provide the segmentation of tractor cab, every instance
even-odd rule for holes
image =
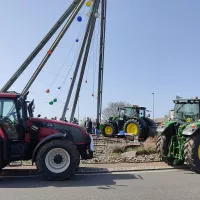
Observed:
[[[200,112],[200,99],[196,99],[198,98],[194,99],[184,99],[174,100],[175,105],[174,110],[174,120],[182,122],[192,123],[190,122],[198,121],[200,116],[199,114]]]
[[[123,107],[119,108],[119,115],[121,118],[125,118],[125,120],[132,118],[145,117],[146,115],[146,109],[145,107],[141,107],[134,105],[133,106],[125,107]]]

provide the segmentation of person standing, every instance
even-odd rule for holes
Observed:
[[[96,137],[99,138],[100,135],[99,134],[100,124],[98,120],[99,119],[96,119],[95,132]]]
[[[93,153],[94,151],[94,141],[92,135],[92,123],[91,118],[87,118],[86,125],[86,131],[88,135],[89,135],[91,140],[90,145],[90,149]]]

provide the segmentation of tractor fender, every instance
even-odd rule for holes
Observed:
[[[163,131],[159,134],[163,134],[167,136],[167,137],[171,137],[171,136],[176,134],[176,130],[175,123],[172,123],[168,125],[164,127],[163,126]]]
[[[53,134],[46,137],[37,144],[33,152],[32,157],[32,163],[34,163],[36,158],[37,153],[41,146],[45,144],[45,143],[55,139],[67,139],[73,142],[72,136],[68,133],[63,133],[65,134],[61,133],[55,133],[57,134]]]
[[[200,123],[198,122],[194,123],[193,123],[186,126],[182,133],[182,135],[189,136],[193,135],[200,132]]]
[[[146,128],[147,126],[147,124],[144,119],[140,118],[132,118],[135,119],[137,121],[138,121],[142,128]]]
[[[157,126],[157,127],[156,131],[158,135],[166,134],[164,135],[168,136],[171,136],[175,134],[176,132],[175,128],[175,124],[178,122],[174,121],[166,121],[164,125]]]

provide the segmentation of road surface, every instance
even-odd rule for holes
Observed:
[[[70,180],[62,182],[50,182],[44,181],[41,177],[37,176],[15,177],[0,177],[0,200],[35,200],[33,199],[41,200],[169,200],[200,200],[200,175],[194,173],[186,170],[170,170],[168,171],[137,172],[135,173],[131,172],[110,174],[76,175]]]

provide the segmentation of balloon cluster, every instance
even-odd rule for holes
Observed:
[[[57,98],[54,98],[53,100],[48,103],[51,105],[52,105],[57,102]]]
[[[93,4],[91,3],[94,3],[94,0],[90,0],[86,2],[86,6],[89,7]],[[54,98],[53,100],[48,103],[51,105],[52,105],[57,102],[57,98]],[[78,22],[82,22],[82,16],[78,16],[77,19]],[[99,17],[99,13],[95,13],[95,17],[98,18]],[[50,89],[46,89],[46,93],[50,93]],[[76,43],[80,41],[79,40],[78,37],[75,41]],[[90,16],[91,13],[90,12],[85,15]],[[87,83],[87,80],[85,80],[85,83]],[[58,87],[58,89],[61,89],[61,87]],[[53,52],[49,52],[47,53],[51,53]],[[94,96],[94,94],[91,95]],[[72,81],[72,78],[71,79]]]

